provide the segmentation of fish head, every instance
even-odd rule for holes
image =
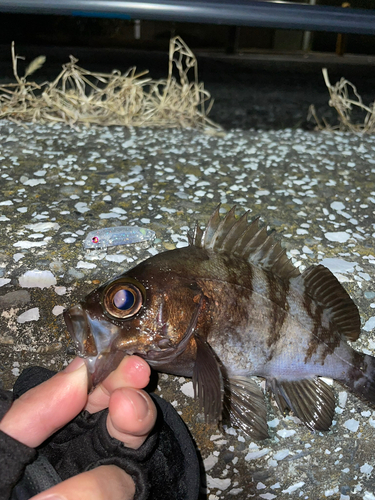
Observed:
[[[79,303],[64,311],[64,318],[69,332],[74,342],[78,355],[85,358],[92,386],[97,386],[110,372],[116,368],[125,355],[137,354],[157,369],[187,376],[191,373],[195,354],[195,345],[192,341],[192,319],[196,314],[201,294],[194,280],[186,279],[165,263],[170,261],[154,256],[133,269],[109,281],[91,292]]]

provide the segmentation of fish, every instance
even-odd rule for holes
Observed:
[[[114,227],[104,228],[89,232],[83,242],[84,249],[92,249],[101,248],[103,249],[111,246],[128,245],[134,244],[136,243],[151,242],[155,239],[155,232],[149,229],[135,226],[118,226]]]
[[[195,395],[208,422],[217,422],[226,417],[252,438],[260,441],[268,437],[266,399],[258,381],[263,379],[281,411],[292,411],[311,431],[327,431],[331,426],[335,408],[334,390],[320,378],[334,379],[370,404],[375,404],[375,357],[354,350],[347,341],[356,341],[360,334],[360,318],[357,306],[330,270],[320,264],[310,266],[301,273],[292,263],[273,233],[260,226],[259,219],[248,222],[249,211],[237,218],[234,207],[221,218],[219,205],[203,230],[198,223],[188,237],[189,245],[152,256],[131,269],[103,284],[90,293],[79,303],[64,311],[64,318],[79,355],[85,357],[91,382],[95,386],[117,367],[124,356],[134,354],[144,358],[154,370],[192,378]]]

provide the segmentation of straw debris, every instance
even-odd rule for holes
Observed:
[[[340,131],[350,131],[356,133],[368,134],[375,133],[375,102],[367,106],[363,102],[355,86],[345,78],[341,78],[334,86],[330,83],[327,69],[323,68],[322,70],[325,83],[328,89],[330,95],[329,106],[333,107],[337,112],[339,124],[335,126],[329,125],[324,118],[320,121],[317,115],[314,105],[310,105],[308,119],[314,118],[317,124],[317,128],[321,130]],[[353,112],[358,116],[358,110],[363,117],[360,123],[354,123]]]
[[[7,118],[16,122],[63,122],[75,127],[81,124],[86,125],[148,127],[184,128],[191,127],[205,130],[212,134],[222,129],[207,117],[213,103],[210,94],[198,80],[197,60],[192,52],[179,36],[170,40],[168,79],[156,80],[146,76],[148,71],[137,73],[135,66],[123,74],[117,70],[113,70],[110,74],[91,72],[77,65],[78,60],[71,55],[69,63],[63,65],[62,70],[53,82],[45,82],[39,85],[27,79],[45,63],[45,56],[40,56],[32,61],[26,69],[23,77],[19,77],[17,65],[19,59],[24,59],[15,53],[14,42],[11,49],[15,83],[0,85],[0,118]]]

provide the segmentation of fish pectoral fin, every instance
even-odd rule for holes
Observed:
[[[267,388],[271,389],[275,396],[275,399],[281,411],[285,410],[285,403],[304,424],[311,430],[323,431],[328,430],[331,425],[334,414],[335,404],[333,392],[329,386],[319,378],[305,379],[295,381],[287,381],[272,379],[267,379]]]
[[[208,343],[196,335],[195,338],[197,350],[196,359],[193,371],[193,384],[195,397],[198,398],[200,406],[204,411],[206,421],[210,423],[218,422],[222,416],[224,389],[223,379],[220,364],[214,352]]]
[[[256,440],[268,439],[267,412],[263,394],[261,390],[254,380],[246,377],[232,377],[225,380],[225,389],[224,408],[225,412],[229,414],[230,421],[240,428],[252,438]]]
[[[358,309],[346,290],[329,269],[320,264],[316,266],[311,266],[304,271],[301,275],[291,280],[291,284],[301,292],[299,293],[305,293],[321,305],[327,311],[329,318],[345,339],[355,341],[359,338],[360,332],[360,318]]]

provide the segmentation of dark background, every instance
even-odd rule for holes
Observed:
[[[216,100],[210,117],[226,128],[313,128],[316,123],[307,121],[308,105],[314,104],[319,114],[334,124],[336,120],[336,113],[328,105],[329,96],[321,72],[322,67],[328,67],[331,84],[344,77],[355,84],[365,104],[370,104],[374,99],[375,77],[375,36],[345,34],[342,44],[343,55],[336,54],[337,33],[315,32],[311,34],[310,50],[303,52],[302,47],[303,31],[245,27],[238,28],[221,25],[140,21],[140,39],[135,39],[135,22],[126,20],[46,15],[0,13],[0,78],[2,82],[13,81],[10,50],[11,42],[15,41],[17,54],[25,56],[27,61],[19,61],[19,72],[22,77],[25,65],[42,53],[48,57],[43,67],[31,77],[39,82],[54,79],[61,70],[61,64],[68,62],[70,53],[79,58],[79,65],[91,70],[110,71],[117,68],[123,72],[134,65],[141,71],[147,69],[153,79],[166,78],[168,69],[168,49],[171,36],[180,35],[198,57],[199,77]],[[360,8],[373,8],[373,0],[357,0],[350,5]],[[340,0],[326,0],[318,3],[333,6],[341,6]]]

